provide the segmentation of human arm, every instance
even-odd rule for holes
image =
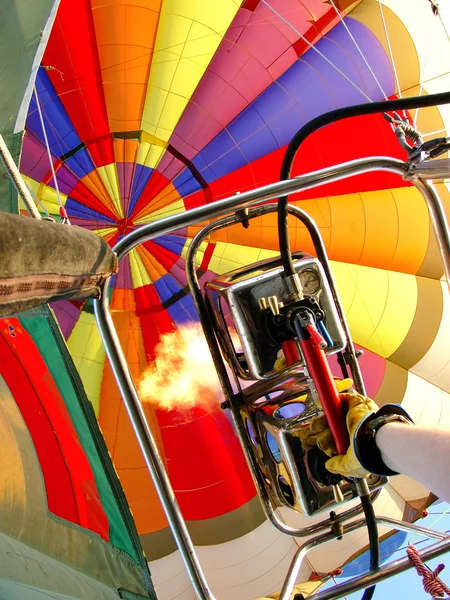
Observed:
[[[351,441],[350,447],[345,455],[338,455],[324,416],[312,420],[307,430],[300,435],[304,449],[307,450],[317,444],[330,458],[326,463],[327,469],[334,473],[338,473],[348,477],[363,477],[370,472],[383,475],[389,475],[401,473],[414,478],[442,499],[450,501],[450,429],[417,426],[413,424],[405,410],[400,405],[386,405],[380,408],[371,400],[359,394],[349,394],[343,393],[341,397],[346,413],[346,422]],[[384,422],[393,418],[400,421]]]
[[[375,442],[380,452],[384,463],[394,471],[410,476],[430,490],[437,496],[446,502],[450,502],[450,429],[433,428],[413,425],[409,426],[402,423],[387,423],[378,430],[375,437]]]

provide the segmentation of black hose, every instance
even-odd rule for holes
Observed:
[[[374,570],[378,569],[380,562],[380,550],[378,532],[374,510],[370,495],[364,495],[360,497],[367,525],[369,538],[370,560],[370,569]],[[371,600],[375,591],[376,586],[374,585],[365,590],[361,600]]]
[[[328,112],[310,121],[299,130],[288,145],[283,161],[279,180],[284,180],[290,177],[294,159],[301,145],[310,134],[327,125],[342,119],[358,116],[402,110],[427,107],[450,103],[450,92],[395,100],[356,105]],[[288,196],[283,196],[278,199],[278,231],[281,260],[286,277],[294,275],[295,271],[290,248],[288,221]],[[361,501],[365,516],[368,530],[370,555],[370,569],[375,570],[379,568],[380,554],[378,531],[373,506],[369,495],[362,495]],[[362,600],[371,600],[375,590],[375,585],[365,590]]]
[[[319,116],[305,124],[295,135],[289,144],[283,159],[280,176],[280,181],[290,178],[293,162],[298,150],[307,137],[317,130],[336,121],[351,117],[394,111],[435,106],[450,103],[450,92],[436,94],[431,94],[427,96],[415,96],[410,98],[369,103],[355,105],[330,111]],[[278,199],[278,229],[280,253],[282,263],[286,277],[294,275],[295,272],[290,247],[288,224],[288,196],[283,196]]]

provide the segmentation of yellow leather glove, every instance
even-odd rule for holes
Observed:
[[[330,472],[339,474],[349,478],[360,478],[365,477],[368,473],[361,465],[356,455],[354,445],[355,435],[359,425],[369,414],[374,413],[378,410],[378,406],[371,399],[356,393],[341,393],[340,398],[344,405],[344,409],[346,413],[346,423],[351,442],[346,454],[344,455],[338,455],[331,433],[324,415],[319,416],[312,419],[308,428],[299,434],[304,449],[307,450],[311,449],[316,445],[331,458],[324,465]]]
[[[316,445],[330,457],[334,456],[337,452],[324,414],[312,419],[308,428],[302,429],[298,435],[302,441],[302,445],[305,450],[313,449]],[[342,379],[335,378],[335,384],[341,398],[345,395],[341,392],[347,391],[352,387],[353,383],[352,379],[348,378]]]

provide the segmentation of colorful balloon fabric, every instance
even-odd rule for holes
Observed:
[[[152,597],[152,587],[135,527],[91,408],[81,386],[56,323],[46,309],[36,309],[20,318],[0,319],[0,360],[1,432],[3,444],[1,474],[0,588],[6,597],[31,599],[40,598],[87,598],[94,596],[103,600],[118,598],[118,589],[142,599]]]
[[[38,74],[28,115],[20,169],[45,211],[57,215],[61,203],[73,224],[92,229],[114,245],[121,237],[146,223],[278,180],[285,148],[299,127],[326,111],[358,103],[448,90],[449,16],[445,6],[437,16],[428,0],[339,1],[307,0],[121,0],[62,0]],[[312,190],[291,198],[315,219],[323,235],[354,340],[364,351],[361,363],[368,390],[378,403],[402,402],[418,423],[449,423],[450,357],[446,332],[450,324],[449,298],[439,255],[424,200],[411,184],[391,174],[375,173]],[[269,595],[279,589],[298,542],[279,534],[265,521],[236,436],[219,400],[212,406],[167,411],[145,404],[147,416],[159,443],[177,497],[215,596],[241,599]],[[134,515],[160,598],[192,598],[192,592],[119,395],[95,323],[92,307],[66,302],[53,308],[96,414]],[[136,382],[153,360],[162,335],[198,320],[186,283],[185,262],[187,248],[198,227],[191,227],[140,245],[123,261],[112,292],[110,309]],[[296,158],[293,174],[303,173],[348,160],[375,155],[406,158],[387,120],[380,115],[342,121],[316,132],[304,144]],[[205,278],[278,253],[275,216],[266,216],[245,229],[236,227],[214,235],[203,245],[198,264]],[[404,476],[394,477],[377,501],[377,512],[412,521],[430,501],[429,491]],[[325,576],[364,550],[366,539],[355,534],[310,555],[301,572],[301,580]],[[445,130],[450,113],[445,107],[410,112],[424,135]],[[291,226],[292,247],[312,252],[312,245],[304,229]],[[446,207],[450,204],[447,183],[436,184]]]
[[[40,307],[14,318],[0,319],[0,585],[0,597],[19,600],[93,598],[109,600],[130,594],[143,600],[155,597],[146,563],[133,520],[93,412],[54,317],[46,307]],[[16,161],[20,155],[26,113],[37,68],[56,14],[57,1],[45,0],[37,3],[13,0],[0,6],[1,41],[0,74],[2,97],[0,104],[0,134]],[[0,212],[18,212],[17,193],[0,163]],[[2,293],[7,293],[9,272],[6,259],[2,265]],[[4,228],[0,233],[2,250],[5,246]]]

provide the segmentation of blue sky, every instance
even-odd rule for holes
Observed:
[[[414,569],[412,569],[382,582],[377,585],[374,596],[374,600],[405,598],[405,600],[430,600],[431,596],[424,591],[421,578]],[[419,520],[417,524],[433,529],[441,531],[450,531],[450,505],[445,503],[439,503],[429,508],[429,514],[426,518]],[[441,579],[446,585],[450,587],[450,552],[435,560],[426,563],[432,570],[436,568],[439,563],[443,563],[446,567],[441,574]],[[420,541],[424,538],[408,536],[407,540],[400,550],[396,552],[392,555],[391,560],[406,557],[406,545],[410,540],[419,549],[433,542],[429,541]],[[348,600],[356,600],[362,598],[363,590],[347,596]],[[332,582],[322,588],[322,590],[333,586]],[[338,583],[346,580],[339,578]]]

